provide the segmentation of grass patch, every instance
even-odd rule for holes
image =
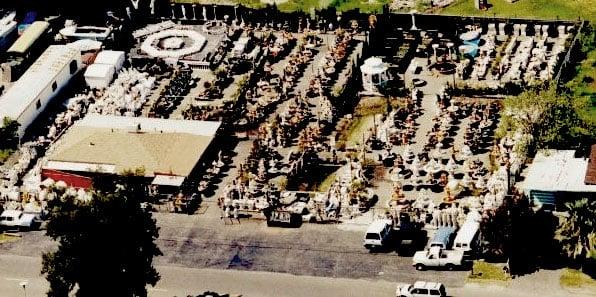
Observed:
[[[360,117],[355,117],[347,133],[347,146],[350,147],[362,144],[363,136],[373,125],[373,121],[374,115],[368,115]]]
[[[331,4],[331,0],[289,0],[286,2],[282,3],[277,6],[280,11],[289,12],[298,11],[309,12],[313,9],[315,10],[319,10],[323,9],[327,7]]]
[[[588,104],[586,111],[583,115],[590,122],[596,125],[596,49],[593,49],[587,53],[586,58],[577,67],[577,75],[570,81],[566,85],[573,93],[576,98],[587,98]]]
[[[388,99],[383,97],[366,97],[361,99],[358,105],[355,109],[356,116],[363,116],[379,114],[386,114],[388,105]]]
[[[388,102],[387,98],[381,97],[365,97],[367,98],[362,98],[356,107],[354,113],[354,117],[344,134],[346,137],[341,140],[346,140],[346,146],[349,147],[356,146],[362,144],[364,134],[365,138],[370,135],[367,134],[374,125],[374,118],[376,114],[387,114]]]
[[[392,0],[375,0],[371,1],[367,0],[289,0],[276,6],[280,11],[289,12],[299,11],[308,12],[315,10],[321,10],[330,7],[334,7],[339,11],[346,11],[356,9],[366,13],[376,13],[381,12],[384,5],[390,3]],[[222,5],[229,5],[240,4],[247,7],[256,8],[262,8],[267,5],[259,0],[169,0],[174,3],[193,3],[207,5],[215,4]]]
[[[371,1],[365,0],[334,0],[330,6],[335,7],[339,11],[347,11],[355,9],[359,9],[361,12],[370,13],[378,13],[382,12],[383,6],[392,2],[391,0],[375,0]]]
[[[466,0],[458,0],[453,4],[437,11],[441,14],[462,15],[470,15],[490,17],[496,16],[505,17],[537,18],[550,19],[562,18],[575,20],[579,17],[588,20],[592,22],[596,21],[596,7],[592,0],[576,0],[572,1],[564,0],[520,0],[514,3],[509,3],[504,0],[496,0],[489,3],[493,6],[485,11],[477,10],[474,6],[474,1]],[[289,0],[278,5],[279,10],[287,12],[299,11],[310,12],[312,9],[319,10],[329,7],[334,7],[339,11],[346,11],[354,9],[358,9],[363,12],[370,13],[381,12],[384,5],[389,4],[391,0]],[[267,6],[259,0],[169,0],[174,3],[186,3],[209,4],[228,5],[241,4],[248,7],[255,8],[262,8]],[[417,8],[423,11],[425,7],[420,4]]]
[[[560,282],[561,286],[566,287],[596,287],[596,281],[586,274],[578,270],[566,268],[563,271],[560,277]]]
[[[318,186],[316,189],[316,191],[323,192],[327,192],[332,184],[334,183],[337,177],[337,171],[335,171],[327,176]]]
[[[12,150],[6,149],[4,150],[0,150],[0,164],[4,163],[10,156],[14,151]]]
[[[514,3],[509,3],[504,0],[497,0],[489,2],[492,7],[485,11],[478,10],[474,6],[474,1],[464,0],[458,0],[457,2],[439,11],[440,14],[461,15],[469,15],[490,17],[497,16],[501,17],[555,19],[555,18],[574,20],[580,18],[592,21],[596,20],[596,7],[592,0],[576,0],[572,1],[566,0],[520,0]]]
[[[190,4],[213,5],[211,4],[224,5],[232,5],[239,4],[247,7],[256,8],[262,8],[267,5],[259,0],[169,0],[173,3]]]
[[[4,243],[9,242],[15,241],[19,239],[19,237],[15,236],[5,235],[7,234],[0,233],[0,244]]]
[[[504,272],[501,266],[481,261],[474,261],[473,268],[467,279],[468,281],[477,282],[505,282],[510,279],[509,275]]]

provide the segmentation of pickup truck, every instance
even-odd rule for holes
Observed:
[[[17,210],[5,210],[0,216],[0,227],[6,229],[31,230],[37,226],[36,215],[34,214],[25,213],[21,211]]]
[[[458,250],[445,250],[439,247],[432,247],[428,249],[423,251],[419,251],[414,254],[413,261],[413,266],[418,270],[424,270],[430,267],[437,268],[445,268],[448,270],[453,270],[457,267],[460,267],[462,264],[463,256],[463,252]]]

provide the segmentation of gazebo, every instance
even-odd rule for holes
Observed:
[[[362,73],[363,88],[367,92],[379,92],[379,87],[385,85],[389,79],[387,72],[388,68],[383,62],[381,58],[375,57],[369,57],[360,68]]]

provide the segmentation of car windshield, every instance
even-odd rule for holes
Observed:
[[[366,235],[366,239],[376,240],[380,239],[380,238],[379,234],[375,233],[367,233]]]

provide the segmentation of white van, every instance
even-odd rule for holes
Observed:
[[[392,229],[392,221],[388,219],[383,219],[381,220],[377,220],[372,222],[367,229],[364,240],[364,247],[370,250],[377,248],[383,247],[389,239]]]
[[[467,255],[471,253],[476,241],[478,240],[478,234],[480,226],[480,222],[481,218],[479,214],[475,212],[470,212],[467,217],[464,223],[458,232],[455,238],[453,246],[454,250],[459,250],[463,252]]]

